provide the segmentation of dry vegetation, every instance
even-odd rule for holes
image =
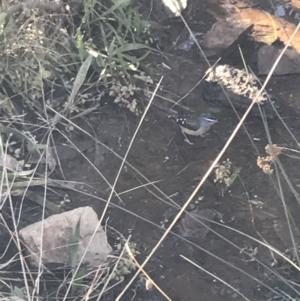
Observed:
[[[275,162],[277,156],[278,156],[281,154],[282,148],[278,146],[275,144],[271,145],[267,145],[265,148],[267,154],[268,155],[263,157],[259,156],[257,159],[257,166],[262,169],[264,173],[269,174],[273,174],[272,164]]]
[[[153,88],[154,83],[152,78],[140,70],[140,64],[153,50],[149,45],[149,24],[142,19],[136,7],[129,1],[98,1],[87,0],[82,7],[76,2],[66,5],[59,2],[33,2],[16,3],[12,5],[7,1],[1,2],[0,27],[0,84],[1,134],[0,138],[1,194],[1,210],[7,203],[13,213],[10,196],[22,195],[33,186],[44,187],[46,181],[48,186],[61,188],[62,187],[80,191],[76,184],[65,181],[54,180],[50,177],[55,170],[60,168],[60,162],[55,159],[55,152],[52,133],[60,127],[68,131],[74,130],[64,120],[71,120],[88,115],[107,102],[106,99],[140,117],[145,111],[140,99],[150,100],[149,90]],[[97,300],[121,283],[128,281],[128,275],[132,275],[138,268],[126,250],[128,246],[134,256],[140,254],[134,242],[128,243],[121,235],[107,266],[99,268],[95,277],[89,276],[89,272],[83,269],[74,274],[75,266],[58,286],[56,299],[70,297],[80,299],[93,297]],[[212,171],[215,177],[214,181],[228,188],[238,177],[241,168],[233,168],[234,162],[229,159],[219,161],[226,150],[225,146],[162,238],[153,249],[147,260],[150,259]],[[47,291],[32,291],[33,284],[40,280],[38,275],[34,280],[27,277],[31,272],[24,264],[22,274],[25,280],[22,289],[12,285],[8,280],[3,281],[5,289],[11,291],[0,296],[0,300],[12,295],[25,300],[40,294],[41,299],[48,298]],[[273,174],[277,158],[285,149],[275,144],[268,144],[265,149],[267,155],[257,157],[257,165],[266,174]],[[139,277],[138,287],[142,284],[149,290],[153,283],[148,277]],[[21,255],[21,246],[14,228],[13,238]],[[289,263],[288,258],[279,252],[281,257]],[[43,139],[36,139],[37,131]],[[299,271],[300,267],[295,264],[294,268]],[[235,137],[233,133],[229,141]],[[238,126],[243,124],[243,118]],[[2,214],[2,223],[5,224]]]
[[[123,102],[125,106],[135,112],[136,100],[124,94],[120,98],[118,86],[127,87],[131,97],[134,93],[133,74],[140,75],[139,64],[149,53],[151,49],[146,44],[148,37],[148,25],[141,18],[135,7],[128,1],[113,2],[109,0],[100,3],[95,2],[87,3],[82,7],[75,2],[65,6],[63,3],[56,4],[54,9],[49,3],[37,6],[33,10],[31,2],[18,5],[13,9],[8,3],[2,2],[1,35],[1,60],[0,65],[2,88],[2,109],[11,112],[19,112],[23,106],[29,109],[37,110],[42,114],[47,113],[46,104],[59,111],[63,110],[64,115],[69,117],[79,113],[90,112],[99,105],[102,96],[113,93],[117,94],[116,102]],[[19,108],[14,102],[13,109],[8,99],[18,99]],[[81,64],[92,57],[83,69]],[[63,96],[60,98],[53,96],[56,92]],[[99,29],[102,37],[99,40]]]
[[[138,102],[138,97],[149,98],[148,88],[153,84],[152,79],[139,69],[140,63],[147,57],[151,50],[149,46],[149,27],[147,22],[141,19],[139,12],[131,1],[114,1],[108,0],[99,2],[95,1],[75,2],[52,2],[28,1],[12,4],[8,1],[1,2],[0,19],[0,74],[1,86],[0,91],[1,115],[1,157],[0,164],[2,168],[1,197],[1,208],[5,207],[12,195],[33,195],[33,200],[38,201],[31,191],[32,186],[42,187],[47,179],[47,186],[76,189],[77,185],[66,181],[51,180],[50,176],[55,169],[60,167],[60,163],[56,160],[52,132],[55,126],[63,126],[67,131],[74,130],[73,126],[64,122],[64,118],[77,118],[85,116],[107,103],[107,99],[137,115],[141,114],[144,105]],[[120,283],[124,282],[124,277],[132,272],[136,267],[124,248],[125,240],[116,245],[116,253],[111,259],[107,266],[103,266],[94,278],[84,269],[66,276],[56,289],[58,294],[65,294],[71,278],[71,295],[93,294],[94,289],[102,295]],[[30,285],[25,281],[22,288],[15,286],[11,287],[11,294],[23,299],[28,299],[40,293],[34,287],[34,279]],[[135,256],[139,252],[134,249],[134,243],[129,243],[131,251]],[[19,221],[13,218],[15,224],[14,229],[16,234]],[[23,277],[29,271],[27,267],[23,267]],[[10,282],[3,282],[6,290],[10,287]],[[36,139],[44,136],[43,141]],[[83,282],[84,277],[89,285]],[[76,249],[72,255],[76,257]],[[16,244],[20,246],[17,238]]]

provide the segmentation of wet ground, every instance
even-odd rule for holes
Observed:
[[[235,168],[242,168],[234,183],[224,192],[214,181],[214,174],[206,181],[189,208],[212,209],[217,211],[215,222],[210,225],[213,230],[202,239],[196,236],[190,239],[194,246],[170,233],[145,269],[172,300],[215,300],[244,300],[239,292],[251,300],[288,300],[284,293],[274,292],[281,290],[294,297],[299,296],[296,289],[290,287],[274,274],[284,270],[284,277],[298,281],[281,258],[248,236],[250,236],[283,251],[292,247],[281,197],[273,185],[279,186],[276,174],[270,176],[263,173],[256,163],[258,155],[265,155],[265,146],[269,143],[261,118],[250,117],[245,121],[245,128],[239,131],[222,160],[229,158]],[[201,98],[201,84],[179,103],[197,112],[212,111],[219,121],[205,138],[193,138],[194,146],[185,143],[178,127],[168,119],[164,113],[152,107],[146,117],[130,150],[127,161],[135,170],[125,164],[115,188],[123,202],[114,196],[106,217],[108,225],[127,237],[130,233],[141,254],[138,259],[142,260],[148,255],[163,233],[162,223],[167,225],[178,210],[172,206],[170,199],[179,206],[183,205],[224,145],[238,122],[235,113],[228,109],[208,107]],[[61,154],[61,166],[67,180],[84,182],[93,188],[83,188],[81,193],[68,191],[70,201],[62,209],[67,210],[82,206],[92,206],[100,216],[105,204],[101,199],[107,199],[110,191],[100,173],[112,184],[121,165],[121,159],[101,145],[95,143],[79,129],[70,138],[74,144],[88,145],[83,153],[90,160],[91,164],[79,153],[70,158],[67,154]],[[176,101],[190,91],[202,77],[207,69],[206,62],[195,47],[190,51],[176,50],[172,44],[182,32],[184,27],[179,20],[172,20],[171,25],[171,36],[161,38],[161,43],[167,54],[165,58],[154,56],[156,68],[150,67],[155,79],[164,74],[162,88],[155,99],[166,107],[172,107],[166,98]],[[120,112],[110,107],[80,122],[79,126],[123,158],[140,119],[127,111]],[[298,75],[272,78],[266,89],[276,95],[281,105],[281,117],[296,138],[300,137],[299,100],[300,92]],[[218,0],[212,1],[194,1],[188,22],[192,29],[199,33],[206,33],[220,16]],[[286,148],[297,149],[297,145],[285,128],[281,120],[268,120],[268,127],[273,142]],[[277,171],[280,176],[284,199],[295,224],[299,223],[299,205],[281,172]],[[281,155],[279,159],[286,173],[297,191],[300,184],[299,169],[299,159]],[[165,300],[156,292],[139,290],[134,300]],[[198,269],[182,259],[179,255],[184,255],[200,265],[203,270]],[[263,9],[273,12],[265,0],[263,5],[254,7],[258,10]],[[154,8],[150,16],[155,22],[159,17]],[[52,199],[59,204],[64,195]],[[149,181],[157,184],[143,187]],[[225,285],[222,281],[235,288],[237,292]],[[62,177],[58,171],[52,178]],[[182,234],[176,226],[173,232]],[[253,138],[251,142],[244,129]],[[65,143],[60,137],[56,143]],[[171,68],[164,68],[162,62]],[[252,67],[256,69],[254,59]],[[185,111],[182,107],[177,110]]]

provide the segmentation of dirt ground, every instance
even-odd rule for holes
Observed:
[[[288,287],[276,274],[284,271],[284,278],[292,278],[293,273],[280,258],[249,236],[253,237],[282,251],[292,247],[289,237],[282,201],[273,184],[278,185],[276,175],[268,176],[256,166],[257,155],[264,155],[268,139],[261,119],[249,116],[244,126],[252,138],[252,143],[244,130],[240,130],[222,160],[230,159],[235,167],[241,168],[238,178],[223,195],[219,184],[214,183],[214,174],[209,178],[193,201],[193,208],[217,210],[218,215],[211,227],[214,232],[208,233],[204,240],[191,239],[193,245],[170,233],[145,269],[173,301],[203,301],[244,300],[244,298],[212,275],[228,283],[250,300],[290,300],[283,293],[279,296],[274,291],[282,291],[295,298],[299,295],[295,286]],[[212,129],[206,138],[194,138],[194,146],[185,143],[178,127],[161,112],[153,107],[149,112],[134,141],[127,160],[138,172],[125,165],[116,187],[123,203],[114,196],[105,219],[108,226],[118,231],[127,238],[130,233],[141,254],[138,259],[142,261],[149,253],[163,233],[162,222],[168,223],[178,210],[171,206],[167,196],[179,205],[183,205],[225,143],[238,122],[236,115],[226,108],[213,111],[219,122]],[[159,95],[176,101],[191,90],[206,72],[207,66],[196,47],[188,52],[172,49],[172,44],[185,27],[176,19],[170,21],[171,35],[161,39],[162,47],[168,54],[165,59],[154,57],[156,67],[151,66],[155,78],[165,75]],[[127,111],[117,111],[111,106],[100,111],[78,125],[118,154],[123,158],[140,119]],[[98,172],[79,153],[71,157],[62,154],[61,165],[67,180],[87,183],[91,188],[84,187],[80,193],[68,192],[69,201],[62,209],[67,210],[82,206],[92,206],[100,216],[105,204],[100,198],[107,199],[110,190]],[[296,138],[300,137],[299,104],[299,75],[272,78],[267,90],[278,97],[281,105],[281,116]],[[83,153],[108,180],[113,183],[122,161],[102,146],[96,146],[88,136],[78,130],[69,138],[74,144],[88,145]],[[206,33],[215,21],[220,1],[194,1],[188,22],[192,29],[199,33]],[[297,149],[297,145],[279,119],[268,121],[269,131],[273,142],[287,148]],[[197,112],[214,110],[201,100],[201,84],[180,103]],[[299,205],[282,175],[281,184],[285,201],[296,225],[300,222]],[[298,192],[299,159],[281,155],[280,162]],[[158,292],[138,289],[134,300],[165,300]],[[155,184],[165,195],[150,185],[139,189],[138,187],[148,182],[141,174],[151,182],[161,181]],[[198,269],[182,259],[180,254],[190,258],[204,270]],[[156,21],[159,17],[154,8],[149,18]],[[131,289],[124,300],[130,300],[134,293]],[[156,101],[172,106],[166,101],[156,96]],[[261,8],[272,11],[264,0]],[[60,203],[62,196],[51,198],[55,202]],[[51,178],[61,178],[59,171]],[[170,69],[164,68],[161,63],[168,65]],[[58,145],[66,141],[58,140]],[[176,226],[174,232],[179,233]]]

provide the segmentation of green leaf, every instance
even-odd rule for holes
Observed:
[[[123,9],[129,5],[130,5],[131,1],[132,0],[117,0],[113,6],[105,11],[101,16],[102,17],[108,16],[109,14],[113,14],[116,10]]]
[[[149,55],[150,51],[147,52],[142,56],[138,58],[131,56],[127,54],[125,55],[124,53],[124,57],[128,60],[133,63],[137,63],[143,60]]]
[[[138,43],[127,43],[129,44],[125,44],[116,49],[112,54],[112,55],[116,55],[119,52],[124,53],[122,52],[134,51],[142,49],[151,49],[146,45]]]
[[[17,287],[18,286],[13,286],[15,287],[11,287],[11,295],[12,295],[24,300],[25,299],[24,297],[24,293],[22,289]]]
[[[66,108],[67,109],[72,107],[74,103],[74,99],[77,94],[79,91],[85,80],[92,61],[93,60],[93,56],[91,55],[90,54],[82,64],[79,70],[73,85],[73,88],[70,96],[68,100],[68,104]]]
[[[70,245],[71,259],[71,266],[73,271],[75,270],[76,266],[76,260],[78,248],[78,244],[80,239],[80,228],[81,218],[80,218],[77,223],[75,228],[75,232],[72,238],[71,247]]]
[[[226,184],[226,186],[224,190],[225,191],[233,184],[239,175],[241,170],[241,167],[236,167],[238,168],[235,168],[229,179],[229,180]]]
[[[81,62],[83,62],[87,57],[87,53],[85,49],[84,50],[83,36],[81,32],[81,30],[82,29],[78,28],[76,34],[76,44]]]
[[[84,279],[84,277],[87,273],[87,270],[85,269],[81,269],[81,271],[80,269],[76,275],[76,279],[75,277],[74,280],[72,284],[71,291],[72,295],[74,295],[78,289],[82,284]]]

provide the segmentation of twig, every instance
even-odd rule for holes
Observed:
[[[126,241],[125,247],[132,260],[134,261],[136,265],[139,269],[145,276],[150,282],[167,300],[172,301],[163,291],[151,278],[140,265],[135,258],[129,247],[127,242]]]

